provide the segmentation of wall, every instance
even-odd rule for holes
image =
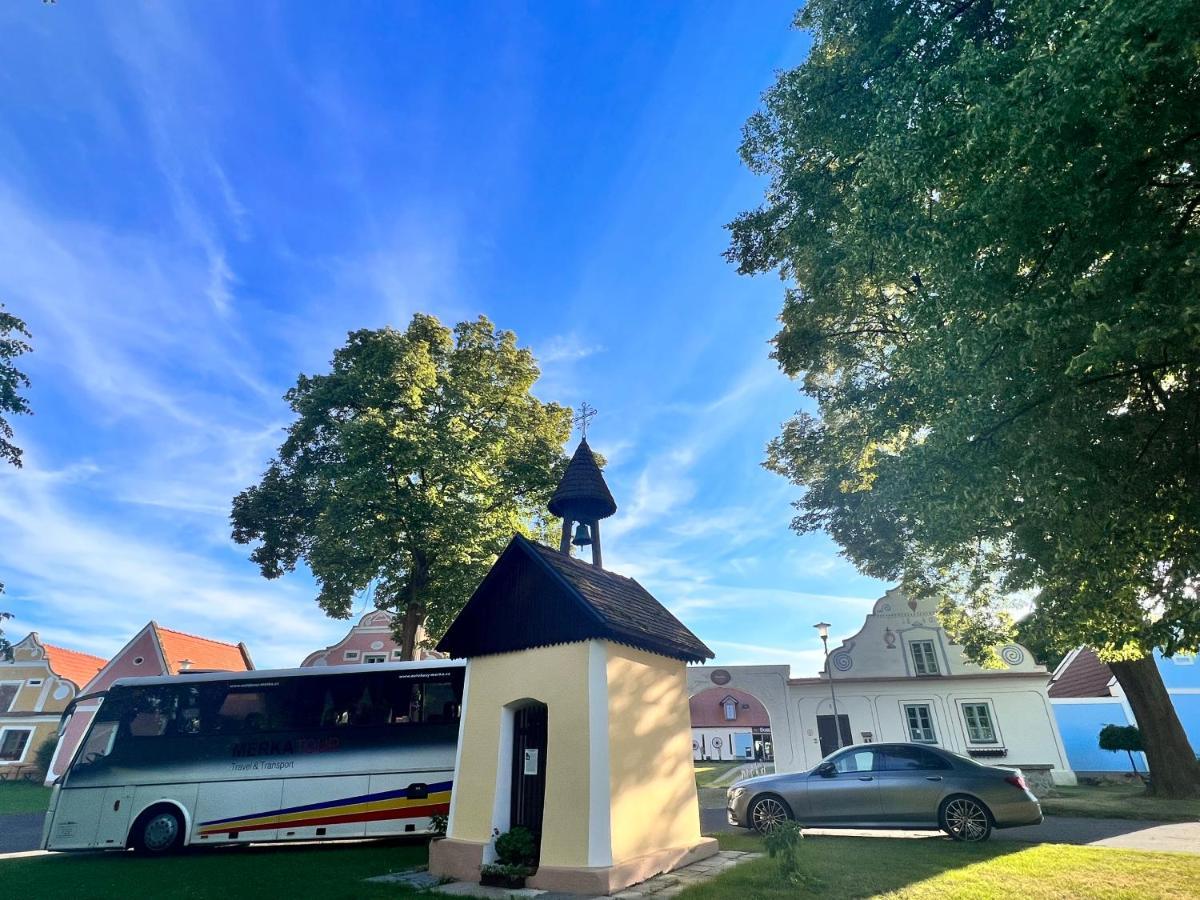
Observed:
[[[76,694],[76,685],[52,672],[42,646],[31,636],[13,645],[13,660],[0,662],[0,683],[15,683],[19,687],[7,712],[0,714],[0,740],[6,730],[32,730],[21,756],[18,760],[0,761],[0,772],[9,767],[32,764],[41,745],[55,737],[62,712]]]
[[[910,740],[902,707],[907,703],[929,704],[938,745],[963,754],[970,748],[960,706],[963,701],[984,700],[991,701],[995,722],[1007,755],[994,761],[998,764],[1049,767],[1055,782],[1070,783],[1074,781],[1046,690],[1047,675],[1043,672],[1000,671],[993,675],[973,675],[864,679],[834,677],[838,713],[848,716],[854,742],[862,742],[867,731],[875,742]],[[811,769],[821,758],[816,716],[834,713],[827,679],[780,679],[787,667],[739,666],[722,668],[688,667],[688,686],[693,693],[711,688],[715,676],[723,687],[740,689],[761,699],[769,712],[777,772],[790,772]]]
[[[703,760],[718,761],[731,761],[746,758],[736,753],[737,745],[735,735],[744,734],[753,737],[751,727],[734,727],[724,728],[712,727],[710,728],[695,728],[691,730],[693,745],[693,759],[697,761]],[[714,748],[713,738],[720,740],[720,748]]]
[[[1098,733],[1107,724],[1127,725],[1133,722],[1120,698],[1057,698],[1052,700],[1053,708],[1071,767],[1078,773],[1101,772],[1130,772],[1129,755],[1123,752],[1114,753],[1100,749],[1098,745]],[[1145,773],[1148,767],[1143,753],[1134,753],[1138,770]]]
[[[537,700],[547,705],[546,804],[544,812],[541,863],[546,866],[578,866],[588,859],[589,841],[589,641],[474,658],[468,661],[466,693],[459,743],[460,757],[452,797],[450,838],[487,844],[491,840],[493,827],[507,828],[507,822],[498,820],[507,812],[510,771],[500,771],[502,759],[507,759],[506,741],[511,749],[511,734],[503,728],[504,708],[524,699]]]
[[[661,849],[693,846],[700,841],[699,810],[691,753],[691,733],[684,663],[621,645],[607,644],[608,709],[612,855],[614,864]]]

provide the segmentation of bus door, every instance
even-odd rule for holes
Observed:
[[[92,844],[99,848],[109,848],[124,847],[127,838],[135,792],[132,786],[114,786],[103,790],[103,799],[98,818],[96,834]]]

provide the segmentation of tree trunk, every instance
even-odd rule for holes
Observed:
[[[407,587],[407,600],[404,610],[404,616],[401,627],[400,638],[401,660],[413,661],[417,658],[417,644],[418,634],[426,618],[424,605],[421,601],[421,595],[428,582],[428,563],[424,553],[414,552],[411,555],[411,564]]]
[[[1139,660],[1108,663],[1123,691],[1136,719],[1150,771],[1148,793],[1161,797],[1184,798],[1200,798],[1200,765],[1179,720],[1153,657],[1148,655]]]

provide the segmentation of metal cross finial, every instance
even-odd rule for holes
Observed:
[[[586,440],[587,430],[590,420],[596,416],[597,410],[585,401],[581,404],[579,413],[574,417],[573,424],[580,427],[582,439]]]

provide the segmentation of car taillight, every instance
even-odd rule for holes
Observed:
[[[1027,784],[1022,774],[1014,774],[1004,777],[1006,782],[1022,790],[1027,790]]]

